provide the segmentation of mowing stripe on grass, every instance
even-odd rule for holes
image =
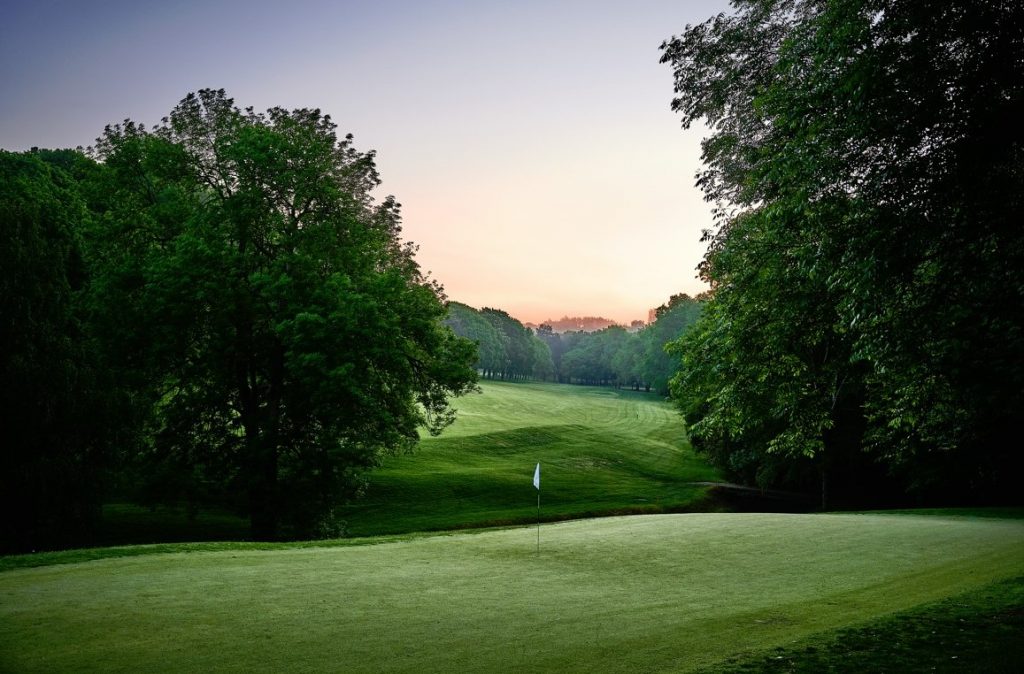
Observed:
[[[370,473],[367,497],[337,511],[348,522],[350,535],[361,536],[523,522],[535,519],[535,495],[531,479],[537,461],[545,465],[544,517],[550,519],[641,510],[682,510],[700,502],[707,489],[690,483],[716,479],[719,474],[690,448],[676,410],[655,395],[613,389],[562,385],[483,382],[482,392],[455,400],[459,420],[438,438],[424,438],[414,454],[387,458],[382,466]]]

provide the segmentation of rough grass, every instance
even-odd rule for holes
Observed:
[[[1024,521],[989,518],[853,514],[835,515],[715,514],[613,518],[544,525],[539,557],[532,528],[420,537],[372,545],[159,554],[0,572],[0,670],[25,671],[417,671],[686,671],[725,664],[738,655],[755,654],[874,620],[1024,574]]]

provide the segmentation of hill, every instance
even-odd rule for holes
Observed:
[[[675,410],[654,394],[594,387],[482,381],[481,392],[455,399],[459,419],[439,437],[424,437],[414,453],[384,459],[382,466],[368,473],[365,497],[336,511],[351,536],[366,536],[506,524],[537,521],[536,494],[532,484],[534,465],[542,462],[542,518],[547,521],[598,515],[707,509],[707,487],[692,483],[716,480],[719,474],[692,451]],[[205,511],[192,522],[182,510],[168,507],[146,508],[120,503],[106,505],[100,542],[107,545],[180,541],[245,539],[248,534],[247,522],[228,513]]]
[[[707,489],[691,483],[716,479],[717,473],[689,447],[679,418],[673,408],[655,395],[613,389],[563,385],[483,382],[480,393],[457,399],[458,421],[437,438],[425,437],[414,454],[390,458],[370,474],[366,498],[340,510],[352,535],[370,535],[535,521],[538,513],[532,479],[535,463],[542,463],[541,517],[547,521],[603,514],[670,511],[699,507]]]

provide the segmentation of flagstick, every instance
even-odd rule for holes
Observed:
[[[537,554],[539,557],[540,533],[540,491],[538,488],[537,501]]]
[[[540,536],[540,463],[538,462],[535,469],[533,480],[533,484],[537,491],[537,554],[539,558]]]

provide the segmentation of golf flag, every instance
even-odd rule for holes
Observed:
[[[540,549],[540,501],[541,497],[540,492],[540,464],[538,461],[533,478],[533,484],[537,491],[537,554],[539,557]]]

